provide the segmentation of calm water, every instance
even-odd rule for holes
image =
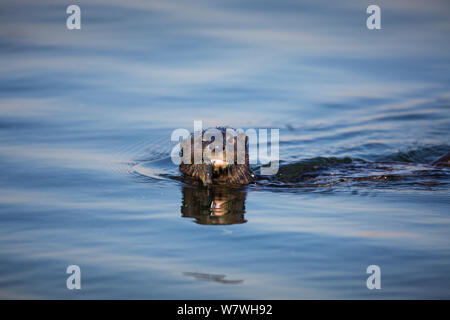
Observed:
[[[0,298],[172,298],[176,299],[269,298],[450,298],[450,168],[435,168],[429,164],[450,150],[450,23],[450,6],[444,1],[380,1],[383,30],[369,31],[365,26],[367,2],[341,1],[337,4],[314,1],[114,1],[78,1],[82,11],[82,30],[66,30],[66,3],[51,1],[1,1],[0,17]],[[179,174],[168,158],[171,131],[179,127],[193,131],[193,120],[203,120],[206,126],[225,125],[241,128],[280,128],[280,155],[283,165],[301,164],[302,168],[327,163],[310,178],[292,186],[266,182],[239,190],[207,192],[166,177]],[[66,267],[73,264],[81,266],[83,290],[66,289]],[[381,266],[381,290],[366,289],[366,267],[373,264]],[[208,216],[210,203],[223,204],[236,214],[224,218]]]

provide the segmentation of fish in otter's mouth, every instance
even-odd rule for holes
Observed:
[[[224,185],[246,185],[254,182],[254,176],[249,166],[248,143],[248,138],[245,133],[237,132],[231,128],[220,127],[204,130],[201,135],[192,134],[187,138],[181,142],[181,154],[183,158],[179,168],[184,176],[193,180],[201,182],[203,185],[208,186],[215,184]]]

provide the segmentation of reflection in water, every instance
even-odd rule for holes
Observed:
[[[197,188],[189,186],[185,186],[182,191],[183,195],[181,211],[183,217],[195,218],[196,223],[208,225],[224,225],[245,223],[247,221],[244,218],[245,208],[246,192],[241,189],[235,189],[224,186],[215,186],[211,188]]]
[[[212,281],[224,284],[239,284],[243,283],[244,280],[227,280],[225,275],[213,274],[202,273],[194,272],[183,272],[184,275],[188,276],[193,277],[198,280],[211,281]]]

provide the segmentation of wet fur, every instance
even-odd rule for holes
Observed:
[[[248,146],[248,138],[245,137],[245,164],[237,164],[237,142],[234,138],[234,163],[224,168],[219,169],[218,172],[213,172],[212,180],[213,184],[224,185],[247,185],[254,182],[253,175],[249,165]],[[201,176],[207,172],[207,164],[194,164],[194,135],[192,135],[181,144],[191,142],[191,164],[180,164],[179,168],[183,175],[188,178],[195,181],[201,181]],[[220,127],[216,128],[223,134],[223,141],[226,141],[226,128]],[[211,142],[209,141],[202,141],[202,153]],[[224,156],[226,155],[226,150],[223,150]]]

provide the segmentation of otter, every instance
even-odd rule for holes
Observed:
[[[228,127],[216,127],[216,132],[220,134],[224,143],[218,146],[220,150],[214,149],[203,159],[202,163],[195,164],[195,144],[201,145],[202,156],[206,148],[209,148],[211,143],[215,141],[214,137],[209,138],[204,133],[211,129],[201,131],[202,135],[197,138],[193,133],[187,138],[181,142],[182,149],[181,153],[182,157],[185,150],[190,150],[190,163],[181,162],[179,169],[184,176],[194,181],[201,182],[204,186],[217,185],[226,185],[230,186],[237,185],[247,185],[253,183],[255,176],[249,166],[248,141],[248,137],[243,133],[238,133],[234,136],[227,134]],[[244,163],[239,163],[238,158],[238,143],[243,142],[245,148]],[[231,156],[227,158],[227,151],[232,149],[234,158],[230,161]],[[184,158],[189,159],[189,154]],[[232,148],[226,146],[232,144]]]
[[[204,186],[220,185],[235,186],[243,186],[257,182],[257,180],[274,180],[280,182],[286,183],[303,181],[308,176],[308,172],[313,175],[319,168],[316,163],[314,166],[309,166],[302,163],[289,164],[281,167],[277,175],[273,178],[261,177],[258,178],[252,171],[249,165],[248,142],[248,138],[244,133],[240,133],[236,136],[230,137],[227,134],[227,129],[233,129],[226,127],[217,127],[216,129],[222,136],[224,141],[232,144],[234,152],[234,161],[227,161],[225,143],[221,148],[221,152],[212,151],[209,156],[203,158],[203,162],[198,164],[194,164],[194,148],[187,148],[190,150],[190,163],[181,163],[179,169],[185,178],[189,179],[195,183],[200,183]],[[202,130],[202,135],[197,138],[192,134],[181,143],[182,148],[182,152],[189,143],[192,147],[197,142],[201,147],[202,154],[214,139],[209,139],[203,134],[210,129]],[[238,139],[245,142],[245,162],[240,165],[237,161]],[[432,163],[433,166],[442,167],[450,167],[450,152]],[[350,158],[346,158],[340,161],[348,164],[352,162]],[[326,163],[321,164],[326,167]]]

